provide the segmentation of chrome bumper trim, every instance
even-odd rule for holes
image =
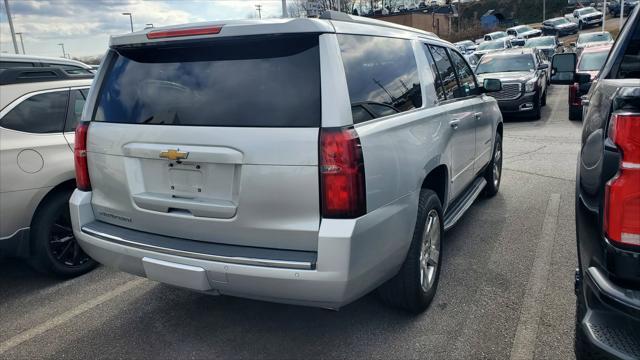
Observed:
[[[280,268],[296,269],[303,270],[311,270],[315,269],[315,262],[308,262],[279,260],[252,258],[224,256],[198,253],[155,246],[127,240],[117,236],[107,234],[84,227],[80,229],[85,234],[121,245],[170,255],[186,257],[196,259],[236,264]]]

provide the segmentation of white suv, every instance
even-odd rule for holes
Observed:
[[[87,93],[92,81],[93,73],[82,74],[53,67],[15,67],[0,71],[0,184],[0,255],[27,257],[38,269],[65,277],[79,275],[91,269],[96,264],[80,248],[74,238],[69,217],[68,200],[75,186],[73,159],[74,130],[82,111]]]
[[[439,276],[444,231],[455,223],[483,190],[489,197],[499,190],[502,159],[502,119],[496,101],[484,93],[502,88],[499,80],[486,80],[482,88],[458,48],[428,33],[388,23],[330,12],[317,19],[238,21],[152,29],[113,38],[76,133],[76,166],[78,186],[70,201],[74,232],[84,250],[101,263],[154,280],[200,291],[336,309],[379,287],[383,300],[416,313],[425,309],[435,294]]]

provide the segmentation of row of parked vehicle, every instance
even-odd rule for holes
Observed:
[[[1,199],[3,220],[19,213],[18,230],[1,239],[29,248],[26,252],[62,275],[87,271],[96,261],[120,270],[168,284],[202,292],[337,309],[376,289],[385,303],[416,313],[426,310],[437,290],[446,233],[481,194],[490,198],[498,193],[502,176],[502,110],[538,111],[545,99],[547,82],[571,85],[576,79],[576,53],[554,54],[551,68],[542,61],[540,49],[519,48],[483,55],[474,74],[458,48],[432,34],[410,28],[329,11],[317,19],[235,21],[154,29],[113,37],[96,79],[55,67],[16,67],[0,71],[2,89],[0,121],[3,171]],[[601,353],[632,359],[640,353],[636,336],[640,331],[640,146],[640,19],[636,10],[620,35],[593,88],[589,91],[576,185],[578,247],[576,353],[580,359],[596,358]],[[75,162],[75,182],[55,174],[56,170],[71,168]],[[528,103],[512,105],[508,94],[524,94]],[[53,143],[62,145],[59,154],[47,152]]]

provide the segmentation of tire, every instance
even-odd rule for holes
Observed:
[[[501,181],[502,167],[503,160],[502,141],[501,135],[497,132],[493,152],[492,159],[487,168],[483,176],[487,182],[487,184],[483,191],[484,196],[488,198],[495,196],[498,193]]]
[[[581,121],[582,119],[582,108],[580,107],[569,106],[569,120],[576,121]]]
[[[31,243],[33,256],[30,260],[31,264],[39,271],[45,273],[67,278],[78,276],[91,270],[96,266],[96,262],[87,255],[79,246],[71,229],[70,215],[68,201],[71,194],[67,190],[50,195],[38,209],[31,223]]]
[[[444,233],[444,225],[441,202],[434,191],[427,189],[423,189],[420,194],[417,219],[411,244],[404,262],[399,272],[378,289],[378,295],[383,302],[389,306],[402,309],[415,314],[420,313],[427,309],[434,298],[439,280],[442,256],[442,240]]]
[[[541,105],[542,107],[546,106],[547,102],[547,91],[546,89],[544,93],[541,101]]]
[[[541,97],[536,93],[535,99],[534,108],[531,112],[531,117],[533,120],[537,120],[541,119]]]

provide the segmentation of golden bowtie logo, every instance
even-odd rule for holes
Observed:
[[[178,160],[187,159],[189,153],[187,152],[179,151],[179,149],[169,149],[169,150],[161,152],[159,156],[161,157],[159,158],[165,158],[173,161]]]

